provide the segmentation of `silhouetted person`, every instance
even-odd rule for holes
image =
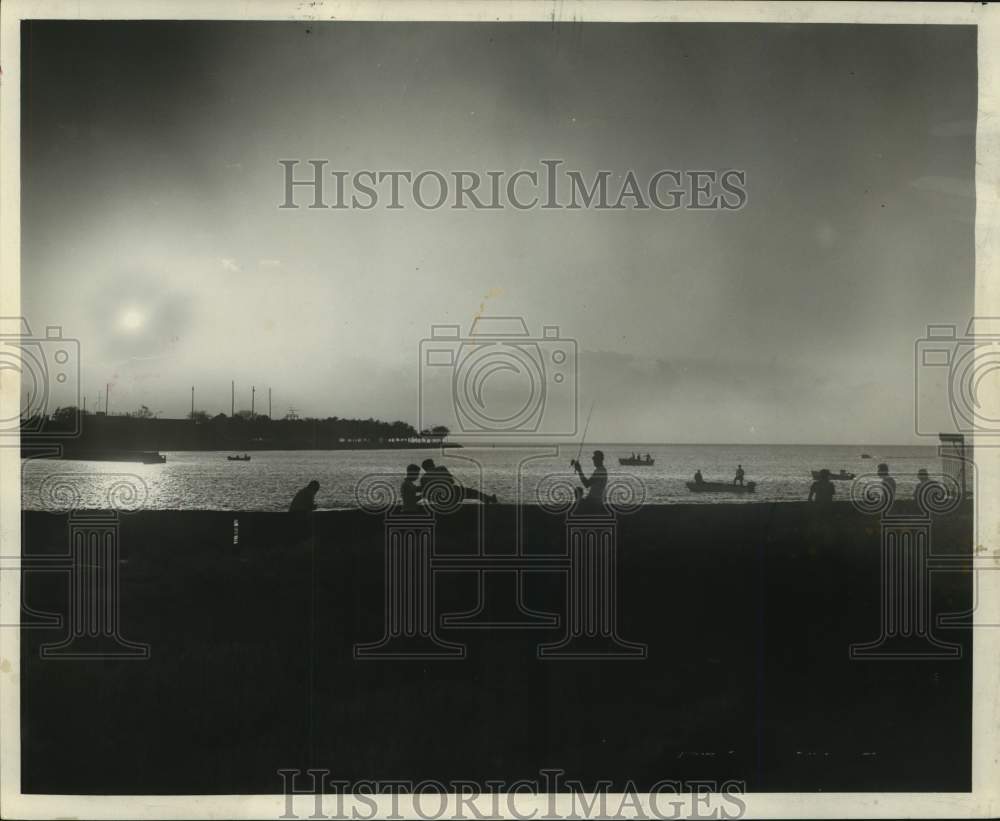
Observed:
[[[704,482],[703,476],[699,468],[694,475],[694,482],[699,485],[703,484]]]
[[[737,485],[743,486],[744,482],[745,473],[743,469],[741,463],[737,469],[735,477],[733,481],[733,485]]]
[[[316,509],[315,496],[319,489],[320,485],[318,481],[314,480],[296,493],[289,507],[289,512],[308,512]]]
[[[296,493],[289,507],[289,513],[291,514],[290,535],[293,544],[297,543],[311,535],[312,527],[312,518],[310,514],[316,509],[315,497],[320,485],[318,481],[314,480]]]
[[[894,500],[896,495],[896,482],[894,478],[889,475],[889,466],[885,463],[880,463],[877,468],[878,475],[890,498]]]
[[[420,466],[413,464],[409,464],[406,469],[406,473],[401,488],[402,510],[409,512],[419,511],[419,501],[421,497],[421,491],[417,484],[420,473]]]
[[[584,504],[595,507],[604,505],[608,478],[607,471],[604,465],[604,455],[602,451],[596,449],[592,455],[592,461],[595,469],[589,478],[584,475],[579,461],[572,459],[572,465],[575,469],[581,482],[588,491],[586,496],[581,499]]]
[[[820,477],[812,485],[809,492],[808,501],[816,503],[825,507],[831,505],[836,491],[833,483],[830,479],[830,472],[827,468],[820,471]]]
[[[483,494],[479,490],[460,485],[448,469],[444,466],[437,466],[432,459],[425,459],[422,463],[424,475],[420,485],[420,491],[424,498],[428,498],[428,492],[432,490],[435,484],[439,486],[447,486],[449,490],[453,488],[460,494],[460,498],[475,500],[485,504],[493,504],[497,502],[496,494]]]
[[[939,492],[945,493],[944,485],[937,480],[931,479],[926,468],[920,468],[917,474],[918,483],[914,490],[914,499],[919,499],[921,494],[925,491],[926,486],[932,483],[939,485]]]

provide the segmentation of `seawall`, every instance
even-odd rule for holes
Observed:
[[[356,658],[355,649],[386,634],[385,519],[358,510],[315,513],[304,540],[291,544],[288,517],[284,514],[145,511],[118,515],[121,636],[149,646],[148,661],[42,659],[39,648],[65,638],[66,626],[22,630],[24,789],[60,792],[280,792],[277,768],[328,767],[339,778],[535,779],[544,767],[565,769],[568,777],[648,786],[661,779],[737,779],[753,790],[963,790],[971,783],[971,638],[967,630],[934,628],[937,637],[961,650],[957,657],[887,661],[850,659],[849,646],[877,639],[882,625],[881,522],[842,503],[823,514],[807,504],[647,507],[617,521],[616,629],[623,640],[646,647],[642,658],[547,659],[538,648],[558,643],[567,630],[570,570],[545,564],[544,557],[565,555],[567,521],[536,508],[467,507],[433,522],[436,555],[455,558],[485,552],[495,557],[487,575],[460,561],[435,572],[433,624],[443,642],[464,647],[463,656],[440,659]],[[66,514],[24,514],[26,555],[65,554],[71,522]],[[67,613],[68,573],[27,573],[24,600],[33,613]],[[929,618],[971,607],[972,578],[967,571],[934,573]],[[934,552],[958,556],[972,544],[971,510],[935,519],[931,531]],[[524,555],[543,559],[536,569],[513,572],[518,543]]]

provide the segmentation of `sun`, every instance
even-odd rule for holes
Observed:
[[[120,316],[119,321],[120,326],[125,330],[131,332],[137,331],[142,328],[145,322],[145,316],[138,308],[128,308],[123,311]]]

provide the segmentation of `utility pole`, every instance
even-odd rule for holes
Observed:
[[[252,388],[251,413],[251,418],[253,418],[255,414],[255,388],[253,385]]]
[[[268,389],[268,419],[274,418],[272,416],[272,392],[270,386]]]
[[[231,411],[230,418],[233,418],[235,414],[235,382],[234,379],[231,383]]]
[[[195,409],[194,400],[195,389],[193,385],[191,388],[191,414],[190,418],[194,421],[194,413]]]
[[[109,393],[110,387],[109,383],[106,383],[106,392],[105,411],[105,415],[109,417]]]

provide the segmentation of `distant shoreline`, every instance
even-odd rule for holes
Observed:
[[[129,452],[137,454],[147,452],[172,453],[255,453],[299,451],[307,452],[409,450],[434,450],[462,448],[462,444],[452,443],[403,443],[399,444],[379,444],[367,445],[353,444],[349,446],[316,448],[312,447],[304,447],[256,448],[248,446],[233,448],[180,448],[170,447],[159,449],[108,449],[120,453]],[[92,450],[82,451],[75,451],[71,449],[67,452],[59,454],[45,451],[45,446],[37,446],[41,453],[35,454],[31,453],[31,447],[21,447],[21,459],[38,458],[73,461],[120,461],[126,464],[136,460],[130,459],[113,460],[101,458],[98,452]]]

